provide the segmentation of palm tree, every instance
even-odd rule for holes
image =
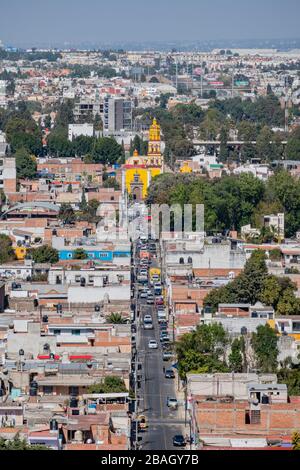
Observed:
[[[120,313],[112,313],[107,319],[107,323],[114,324],[125,324],[126,322],[126,321],[122,316]]]

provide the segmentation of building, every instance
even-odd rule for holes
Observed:
[[[103,126],[104,130],[112,133],[117,132],[123,130],[128,130],[132,129],[132,104],[131,100],[127,100],[123,98],[108,97],[104,99],[103,120]]]
[[[93,137],[94,133],[94,128],[93,124],[85,123],[83,124],[69,124],[68,131],[68,137],[69,141],[73,141],[76,137],[83,136]]]
[[[2,189],[6,195],[7,194],[8,194],[16,192],[16,163],[15,158],[11,158],[5,156],[0,158],[0,189]]]
[[[134,152],[133,156],[128,158],[125,165],[123,166],[122,177],[122,183],[123,195],[126,191],[132,199],[138,201],[144,200],[147,194],[147,190],[153,177],[157,176],[163,172],[164,166],[163,157],[161,151],[161,133],[160,126],[155,119],[154,119],[149,131],[149,140],[147,156],[139,156],[137,151]]]
[[[98,116],[102,116],[103,114],[103,102],[99,101],[95,101],[86,99],[87,100],[82,100],[79,102],[75,103],[74,112],[75,121],[76,120],[81,119],[87,117],[93,116],[95,118],[98,114]]]

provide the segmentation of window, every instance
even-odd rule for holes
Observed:
[[[52,395],[53,393],[53,386],[43,386],[43,393],[46,395]]]
[[[184,258],[181,257],[179,260],[180,265],[181,264],[184,264]]]
[[[193,263],[192,257],[189,257],[188,259],[188,263],[191,264]]]
[[[76,329],[72,329],[74,330],[71,330],[71,334],[74,335],[78,335],[76,336],[80,335],[80,330]]]
[[[53,334],[56,335],[60,335],[61,334],[61,330],[59,329],[54,329]]]

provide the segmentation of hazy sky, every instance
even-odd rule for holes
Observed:
[[[94,42],[135,41],[144,41],[226,39],[246,39],[289,38],[299,37],[300,0],[136,0],[0,0],[0,38],[5,44],[28,45],[63,43],[80,43],[84,41]]]

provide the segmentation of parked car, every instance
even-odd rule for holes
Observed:
[[[174,409],[177,409],[178,407],[178,402],[176,398],[168,397],[167,400],[167,407]]]
[[[173,445],[177,447],[182,447],[186,446],[186,444],[185,439],[183,435],[175,435],[173,438]]]
[[[150,340],[148,343],[148,348],[151,349],[156,349],[158,348],[158,344],[157,344],[156,340]]]
[[[163,352],[163,361],[165,361],[165,362],[170,360],[173,356],[172,352],[166,350],[166,351]]]
[[[150,296],[149,294],[147,297],[147,304],[152,305],[154,304],[154,296],[152,295]]]
[[[171,369],[167,369],[165,372],[165,378],[172,379],[176,378],[175,377],[175,374],[173,370]]]
[[[140,298],[147,298],[148,293],[147,295],[147,289],[144,289],[140,291]]]

